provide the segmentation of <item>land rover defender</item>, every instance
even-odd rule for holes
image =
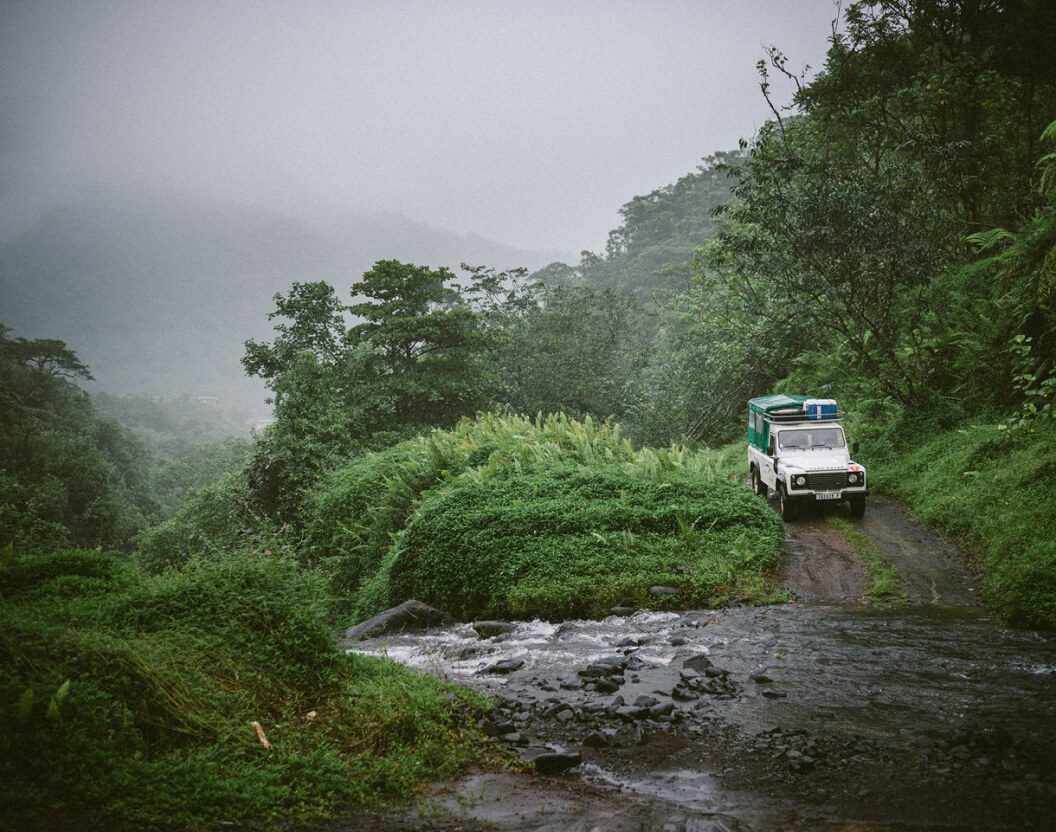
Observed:
[[[816,502],[835,503],[847,501],[852,517],[864,515],[867,484],[865,468],[850,458],[859,451],[856,441],[849,449],[841,422],[846,414],[837,409],[835,400],[778,394],[751,399],[748,404],[748,460],[752,487],[755,493],[765,497],[772,490],[776,493],[782,517],[786,520],[794,519],[802,505]]]

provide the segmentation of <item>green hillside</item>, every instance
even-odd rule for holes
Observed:
[[[324,221],[310,221],[250,207],[165,194],[121,195],[96,191],[79,202],[50,211],[32,229],[0,247],[0,321],[24,338],[50,337],[56,333],[90,366],[97,390],[111,393],[176,398],[182,394],[212,397],[263,414],[264,387],[245,376],[240,364],[244,340],[266,336],[273,296],[297,281],[327,280],[347,296],[354,282],[377,259],[393,256],[455,268],[462,263],[531,267],[546,262],[547,255],[522,252],[476,237],[461,237],[393,215],[331,215]]]

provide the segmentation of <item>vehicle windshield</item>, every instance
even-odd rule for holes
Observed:
[[[783,450],[788,450],[818,448],[841,448],[845,446],[844,434],[840,427],[825,427],[782,430],[778,437],[778,446]]]

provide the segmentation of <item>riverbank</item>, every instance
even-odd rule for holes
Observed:
[[[955,549],[912,521],[894,504],[878,498],[864,531],[884,552],[897,550],[903,604],[883,607],[863,603],[861,581],[807,582],[802,576],[821,560],[853,560],[853,549],[822,512],[792,524],[781,583],[788,592],[810,583],[815,597],[792,604],[682,613],[643,612],[602,621],[526,622],[502,638],[479,639],[468,626],[367,642],[360,649],[383,649],[393,658],[480,690],[501,702],[487,726],[494,739],[530,761],[537,754],[560,752],[582,760],[563,775],[477,774],[439,787],[404,810],[336,820],[325,831],[348,830],[368,817],[371,829],[627,830],[645,828],[684,830],[844,829],[855,824],[878,830],[1043,829],[1056,805],[1056,697],[1050,683],[1056,668],[1056,642],[1043,634],[1004,628],[976,603],[976,591]],[[507,674],[487,671],[505,660],[524,663]],[[614,677],[614,691],[597,682]]]

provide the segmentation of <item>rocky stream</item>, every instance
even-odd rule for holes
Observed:
[[[913,522],[889,501],[873,498],[864,519],[854,522],[900,571],[902,600],[885,608],[864,603],[866,568],[822,512],[788,525],[787,553],[780,579],[795,603],[682,612],[654,612],[620,608],[602,620],[463,623],[351,642],[349,649],[380,655],[476,689],[499,702],[484,727],[494,741],[512,748],[529,766],[529,772],[482,772],[437,787],[412,805],[378,813],[357,812],[329,823],[325,830],[459,829],[705,832],[711,830],[938,830],[1056,828],[1056,636],[1004,627],[983,609],[956,548]]]

